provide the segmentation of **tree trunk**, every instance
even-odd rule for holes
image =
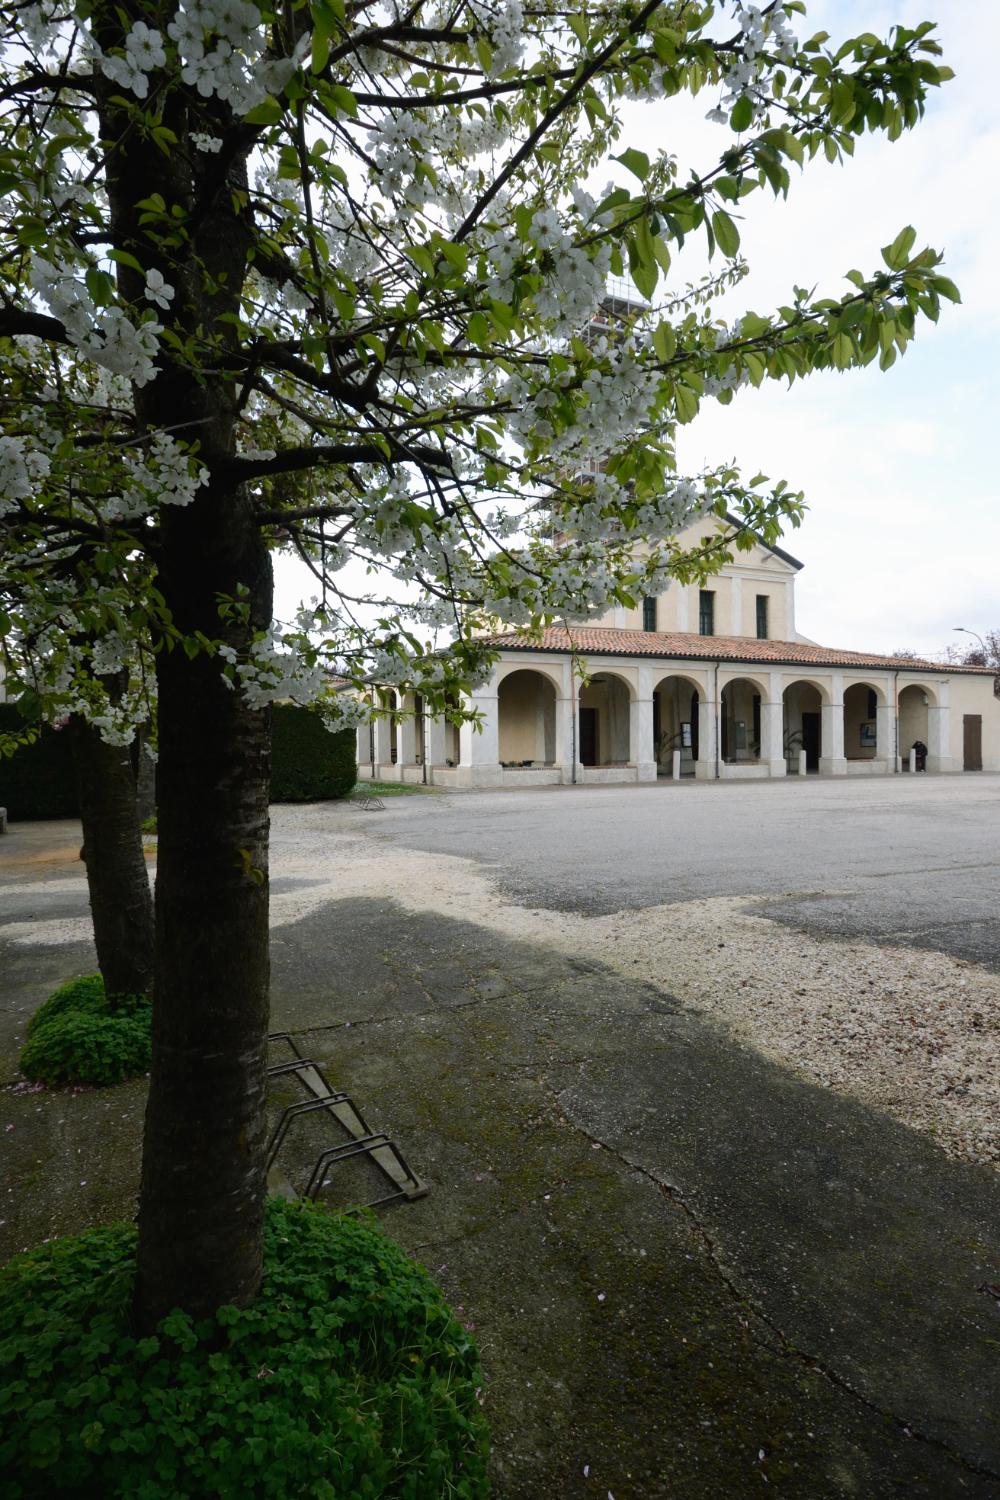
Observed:
[[[227,1303],[247,1306],[257,1294],[262,1266],[269,965],[267,862],[270,718],[223,678],[223,661],[203,643],[223,641],[245,661],[255,635],[271,625],[271,567],[248,493],[224,475],[236,450],[242,379],[247,367],[238,329],[253,229],[247,216],[246,173],[255,131],[235,126],[228,105],[175,88],[165,95],[163,119],[181,144],[165,153],[116,101],[116,86],[98,82],[102,136],[115,144],[106,157],[111,245],[129,253],[115,266],[119,288],[135,306],[143,305],[145,281],[127,257],[160,270],[176,293],[161,318],[173,341],[162,339],[155,379],[134,391],[139,430],[179,434],[211,476],[188,505],[162,504],[151,546],[160,591],[178,635],[158,640],[158,825],[153,1050],[141,1176],[135,1322],[145,1332],[175,1306],[201,1318]],[[110,0],[99,0],[92,10],[94,34],[105,51],[123,45],[131,19]],[[176,237],[149,230],[141,203],[153,184],[180,219]],[[188,148],[191,128],[209,129],[214,118],[228,143],[222,159]],[[188,348],[200,351],[201,368],[193,368]],[[220,600],[239,601],[220,612]]]
[[[269,968],[267,866],[270,712],[252,709],[223,679],[219,658],[176,649],[159,653],[158,869],[156,895],[156,967],[152,1073],[145,1128],[140,1204],[136,1322],[145,1332],[176,1305],[197,1317],[211,1315],[222,1303],[250,1304],[261,1283]],[[244,649],[255,628],[271,620],[270,560],[259,538],[245,496],[208,496],[165,520],[160,579],[179,629],[219,638],[217,595],[242,583],[250,589],[251,619],[225,630],[230,645]]]
[[[68,727],[76,772],[84,842],[83,846],[98,963],[108,996],[149,992],[153,974],[153,909],[137,811],[136,786],[129,748],[107,744],[85,720],[74,714]]]

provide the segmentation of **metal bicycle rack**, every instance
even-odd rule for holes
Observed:
[[[375,1208],[401,1199],[414,1200],[425,1195],[430,1190],[414,1173],[391,1138],[383,1132],[373,1131],[350,1096],[333,1088],[318,1064],[302,1054],[293,1036],[288,1031],[269,1034],[269,1043],[286,1045],[293,1056],[267,1067],[267,1078],[295,1077],[308,1097],[285,1107],[272,1133],[267,1148],[267,1173],[274,1190],[294,1196],[291,1186],[279,1172],[277,1162],[280,1151],[296,1121],[318,1112],[326,1112],[347,1137],[339,1144],[320,1152],[303,1195],[316,1201],[329,1181],[328,1172],[342,1162],[363,1157],[368,1159],[392,1185],[392,1192],[367,1202],[366,1207]]]
[[[363,790],[352,799],[358,806],[364,810],[384,810],[384,803],[381,798],[375,793]]]

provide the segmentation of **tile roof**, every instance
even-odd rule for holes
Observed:
[[[604,655],[781,664],[820,667],[872,667],[912,672],[994,674],[994,668],[954,665],[818,646],[800,641],[761,640],[749,637],[705,636],[689,633],[670,633],[583,626],[568,631],[565,627],[548,627],[534,637],[514,631],[486,637],[498,649],[517,651],[568,652],[573,650],[582,655]]]

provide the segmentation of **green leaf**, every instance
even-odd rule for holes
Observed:
[[[745,94],[739,98],[730,115],[730,126],[736,132],[742,132],[751,124],[753,117],[753,106],[750,97]]]
[[[950,301],[957,303],[961,302],[961,294],[955,283],[945,276],[937,275],[931,278],[931,286]]]
[[[317,27],[313,29],[311,63],[311,70],[315,75],[323,72],[329,60],[330,50],[330,38],[328,33]]]
[[[906,226],[897,236],[891,245],[882,248],[882,255],[885,262],[891,270],[902,270],[907,264],[916,236],[916,230],[911,226]]]
[[[699,410],[699,402],[697,394],[686,385],[676,385],[674,391],[674,401],[678,422],[684,425],[692,420]]]
[[[243,124],[276,124],[284,112],[278,101],[268,96],[243,115]]]
[[[614,159],[620,162],[641,181],[645,181],[650,171],[650,164],[649,157],[643,152],[635,148],[630,147]]]
[[[333,106],[342,113],[355,118],[357,114],[357,104],[354,94],[347,88],[339,84],[334,83],[329,85],[326,94]]]
[[[717,243],[722,251],[727,257],[732,258],[738,253],[740,245],[740,236],[737,226],[726,212],[719,210],[712,215],[712,224]]]
[[[666,363],[673,357],[677,347],[677,340],[672,326],[661,321],[651,336],[654,350],[661,362]]]

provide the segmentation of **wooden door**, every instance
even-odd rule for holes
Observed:
[[[588,766],[593,766],[597,764],[598,733],[598,713],[596,708],[581,706],[579,710],[579,751],[581,764]]]
[[[982,771],[982,715],[963,715],[963,762],[965,771]]]

